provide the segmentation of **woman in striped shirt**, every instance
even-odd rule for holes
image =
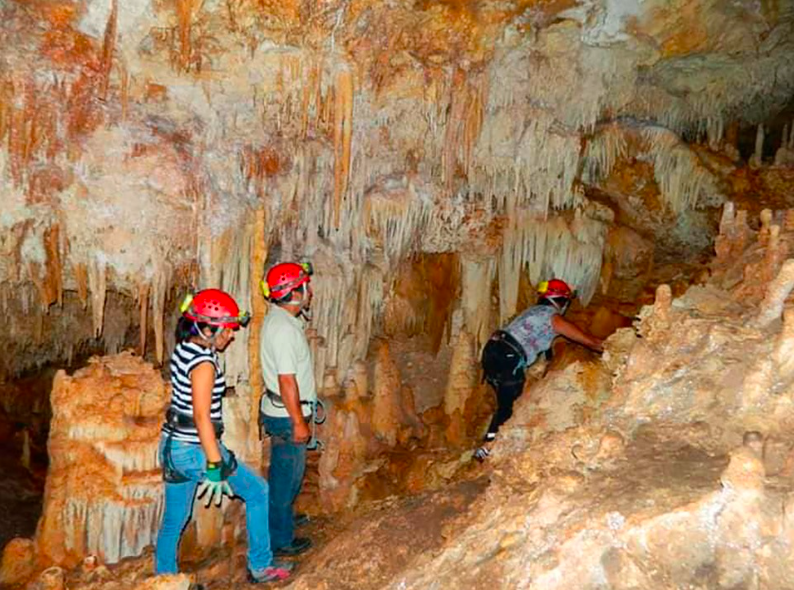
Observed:
[[[222,398],[225,388],[225,379],[218,357],[233,339],[234,331],[248,324],[248,313],[241,314],[235,300],[225,292],[208,288],[185,300],[176,333],[177,343],[170,362],[172,390],[171,402],[162,431],[160,454],[165,483],[165,507],[155,554],[155,570],[157,574],[176,573],[178,545],[182,532],[190,518],[197,489],[199,498],[205,495],[207,508],[214,501],[219,506],[224,495],[240,497],[246,504],[246,521],[248,541],[248,573],[250,582],[266,582],[287,579],[292,564],[274,562],[270,545],[267,482],[243,464],[238,464],[233,454],[220,442],[223,431]]]

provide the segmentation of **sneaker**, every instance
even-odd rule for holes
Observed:
[[[309,524],[310,518],[308,514],[304,513],[298,513],[294,515],[293,526],[296,528]]]
[[[248,582],[254,584],[261,583],[265,583],[285,580],[290,577],[290,573],[294,567],[294,563],[274,561],[269,567],[259,570],[254,571],[248,570]]]
[[[290,545],[274,549],[274,555],[281,556],[295,556],[303,553],[312,547],[312,542],[310,539],[303,537],[295,537]]]

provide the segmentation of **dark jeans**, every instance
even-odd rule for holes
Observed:
[[[294,538],[293,504],[300,490],[305,471],[306,457],[306,443],[297,444],[292,441],[293,430],[290,418],[277,418],[264,416],[265,431],[271,436],[271,453],[268,480],[270,488],[270,505],[269,518],[271,546],[275,550],[291,545]]]
[[[502,340],[492,338],[486,344],[483,350],[481,361],[485,379],[494,389],[496,394],[497,408],[486,433],[486,441],[494,438],[501,425],[512,416],[514,402],[522,395],[525,379],[525,370],[523,364],[523,357],[516,352],[515,345],[512,346]]]

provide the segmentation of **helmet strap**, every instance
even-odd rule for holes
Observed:
[[[561,315],[564,315],[567,311],[568,307],[570,306],[571,300],[565,297],[565,303],[563,304],[557,303],[560,298],[556,298],[551,298],[552,303],[557,310],[558,310]]]
[[[218,330],[215,331],[212,336],[208,337],[203,332],[199,327],[198,322],[194,321],[194,326],[197,333],[200,338],[207,343],[208,347],[213,351],[216,349],[215,344],[217,336],[220,331]]]

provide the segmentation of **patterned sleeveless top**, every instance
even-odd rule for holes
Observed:
[[[193,369],[203,363],[208,362],[212,363],[215,369],[215,379],[212,394],[210,410],[210,417],[213,422],[222,422],[222,397],[226,388],[224,373],[221,369],[217,352],[191,342],[182,342],[177,344],[170,360],[170,369],[172,389],[170,408],[180,414],[193,418],[193,409],[192,388],[190,375]],[[172,434],[175,440],[199,444],[200,441],[196,427],[178,426],[171,426],[166,423],[163,427],[163,432]]]

